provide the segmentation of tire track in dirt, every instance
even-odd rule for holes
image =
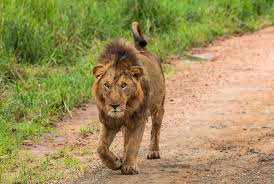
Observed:
[[[216,41],[212,46],[193,50],[190,52],[210,55],[212,59],[208,62],[198,63],[189,63],[178,60],[173,62],[179,67],[184,69],[167,80],[167,95],[165,107],[166,111],[162,128],[161,143],[161,160],[146,160],[145,156],[147,152],[150,124],[148,124],[140,152],[140,162],[141,174],[132,176],[122,176],[119,171],[111,171],[103,166],[73,182],[76,183],[137,183],[213,183],[274,183],[274,61],[274,27],[269,27],[258,32],[240,37],[232,37],[228,39]],[[122,145],[122,139],[119,135],[112,148],[117,153],[121,153]]]

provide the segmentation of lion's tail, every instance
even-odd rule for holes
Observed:
[[[132,26],[132,30],[135,46],[138,50],[142,50],[145,49],[146,45],[147,45],[147,43],[142,34],[141,29],[138,23],[139,22],[133,22],[131,26]]]

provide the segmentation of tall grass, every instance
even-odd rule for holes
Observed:
[[[1,19],[0,25],[1,47],[4,53],[15,57],[15,62],[19,63],[40,64],[48,64],[65,65],[74,63],[77,58],[87,54],[90,47],[94,46],[96,40],[107,40],[111,38],[124,35],[130,36],[129,27],[132,20],[138,20],[143,26],[147,34],[161,41],[162,34],[169,34],[172,38],[175,33],[180,34],[176,39],[187,39],[188,33],[188,28],[199,26],[201,27],[194,30],[204,32],[205,38],[223,34],[229,34],[237,29],[244,31],[255,30],[258,26],[255,22],[262,16],[272,16],[273,5],[272,0],[263,0],[259,1],[249,0],[245,0],[241,1],[235,0],[228,1],[224,0],[209,0],[205,1],[189,0],[184,1],[176,0],[172,1],[164,0],[145,0],[95,1],[74,0],[70,1],[62,0],[2,0],[0,13]],[[187,40],[191,43],[191,37]],[[174,42],[165,42],[169,44]]]
[[[272,24],[274,20],[274,4],[272,0],[262,0],[258,1],[252,0],[206,0],[202,1],[194,0],[121,0],[117,1],[109,0],[96,0],[90,1],[77,0],[0,0],[0,163],[6,156],[15,154],[21,141],[42,133],[50,129],[52,121],[59,115],[67,112],[67,107],[71,108],[91,99],[90,90],[93,79],[90,74],[90,70],[104,44],[115,37],[123,37],[127,39],[131,38],[130,23],[135,20],[140,22],[149,41],[149,48],[164,58],[169,54],[175,54],[189,48],[211,40],[219,36],[237,32],[254,31],[266,24]],[[0,169],[0,174],[7,168],[3,163]]]

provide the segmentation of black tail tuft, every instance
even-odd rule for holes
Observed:
[[[135,46],[138,50],[142,50],[146,47],[147,43],[142,34],[141,29],[138,23],[139,22],[133,22],[132,25],[132,29],[133,35]]]

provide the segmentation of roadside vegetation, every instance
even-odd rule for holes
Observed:
[[[0,182],[10,181],[7,173],[15,173],[12,182],[25,183],[29,181],[33,183],[46,181],[52,178],[48,175],[38,179],[34,173],[33,177],[30,172],[40,172],[29,169],[27,163],[36,159],[30,158],[18,161],[18,155],[22,141],[26,139],[30,139],[52,130],[52,123],[57,119],[67,114],[71,108],[76,107],[90,100],[93,78],[89,73],[105,43],[119,36],[131,41],[130,23],[136,19],[141,25],[148,40],[148,48],[162,57],[166,70],[170,70],[167,61],[168,56],[181,53],[188,48],[206,43],[219,36],[251,31],[255,31],[264,26],[274,24],[274,2],[270,0],[262,0],[258,1],[252,0],[209,0],[205,1],[191,0],[123,0],[115,1],[107,0],[103,1],[99,0],[88,1],[82,0],[1,0],[0,5]],[[79,163],[76,159],[64,156],[64,167],[69,169],[70,163],[73,167]],[[48,170],[48,160],[43,160],[40,165],[44,170]],[[88,129],[82,129],[82,135],[90,134]]]

